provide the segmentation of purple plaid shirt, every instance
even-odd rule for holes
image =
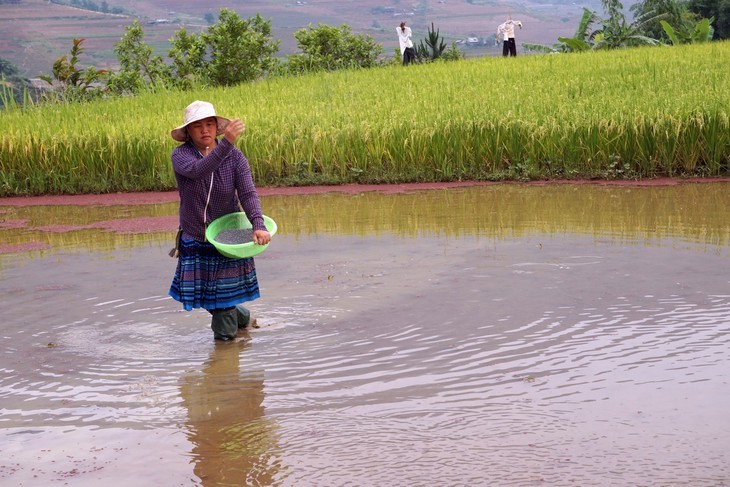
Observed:
[[[222,137],[215,148],[204,158],[191,142],[187,142],[177,147],[172,151],[171,158],[180,196],[180,225],[184,236],[200,241],[205,241],[205,226],[219,217],[239,210],[237,196],[254,230],[266,230],[262,215],[261,205],[253,181],[250,166],[243,153],[226,139]],[[208,205],[206,211],[206,203],[211,185],[211,177],[213,182]]]

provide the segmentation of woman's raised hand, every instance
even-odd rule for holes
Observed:
[[[224,137],[233,145],[239,136],[245,132],[245,123],[238,118],[235,118],[229,122],[224,130]]]

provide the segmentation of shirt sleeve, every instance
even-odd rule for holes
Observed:
[[[175,172],[189,179],[195,180],[207,177],[217,168],[234,147],[232,144],[228,143],[227,139],[223,139],[207,156],[200,158],[197,150],[189,143],[179,146],[172,152],[171,157],[172,165]]]
[[[255,187],[250,166],[246,158],[240,150],[235,149],[234,155],[236,167],[235,170],[235,186],[240,203],[250,222],[254,230],[267,230],[264,223],[260,200]]]

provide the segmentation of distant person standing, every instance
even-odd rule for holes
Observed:
[[[499,25],[497,30],[498,36],[503,42],[503,56],[505,57],[509,56],[514,57],[516,56],[515,26],[522,28],[522,24],[520,21],[509,18],[507,21]]]
[[[404,66],[409,64],[415,60],[415,51],[411,39],[412,33],[411,28],[406,26],[406,22],[402,21],[397,29],[399,40],[400,49],[402,56],[402,61]]]

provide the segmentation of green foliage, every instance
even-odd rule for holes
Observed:
[[[590,50],[612,49],[664,43],[678,44],[704,42],[712,39],[713,31],[711,24],[714,19],[701,19],[687,10],[685,4],[677,0],[644,0],[632,5],[631,10],[634,14],[634,20],[628,24],[622,11],[623,7],[619,0],[602,0],[607,17],[601,18],[596,13],[584,8],[584,12],[573,38],[560,37],[557,44],[550,46],[534,44],[523,44],[524,49],[539,52],[578,52]]]
[[[174,81],[177,86],[183,89],[190,89],[199,84],[203,84],[206,79],[206,56],[207,48],[205,40],[202,36],[187,33],[186,29],[183,27],[175,33],[174,37],[170,40],[172,47],[167,53],[172,60],[172,76]]]
[[[257,15],[249,19],[241,19],[233,10],[221,9],[218,22],[201,34],[188,33],[184,26],[174,33],[168,53],[171,63],[167,63],[145,42],[143,28],[136,19],[126,28],[125,34],[114,48],[121,68],[114,72],[99,71],[93,68],[83,71],[76,66],[83,50],[78,42],[73,46],[71,58],[63,57],[56,61],[53,78],[46,78],[48,82],[62,88],[56,91],[66,101],[87,99],[104,94],[119,96],[139,94],[144,91],[157,91],[173,89],[191,90],[200,87],[234,86],[272,76],[358,68],[371,68],[393,64],[393,59],[380,60],[384,48],[369,35],[354,35],[349,26],[332,27],[321,23],[314,27],[299,30],[294,34],[301,52],[288,57],[285,64],[276,59],[280,40],[273,41],[270,22]],[[446,61],[465,59],[465,54],[453,43],[448,49],[432,23],[426,39],[417,48],[422,61],[440,59]],[[100,86],[102,81],[107,83],[103,90]]]
[[[628,24],[623,13],[623,6],[619,0],[602,0],[606,17],[599,17],[597,13],[585,8],[575,34],[572,38],[559,37],[557,44],[550,46],[535,44],[522,44],[526,50],[545,52],[580,52],[590,50],[614,49],[659,44],[657,39],[646,36],[643,29],[645,24],[652,21],[657,21],[657,16],[636,18]]]
[[[722,19],[715,16],[723,14],[717,7],[723,4],[716,0],[712,0],[700,3],[694,0],[688,2],[681,0],[643,0],[631,6],[631,10],[635,16],[649,19],[641,27],[644,34],[675,45],[680,44],[706,42],[714,38],[722,39]],[[730,0],[726,0],[727,10],[724,18],[730,22]],[[716,31],[715,25],[719,26]]]
[[[573,38],[562,38],[558,38],[558,40],[565,45],[560,49],[564,52],[579,52],[586,51],[591,49],[591,45],[587,42],[585,40]]]
[[[135,19],[132,24],[126,27],[126,32],[121,41],[115,44],[115,52],[120,63],[120,69],[108,76],[107,86],[111,92],[118,95],[136,94],[145,89],[153,89],[165,88],[171,84],[171,70],[159,55],[153,55],[153,48],[143,41],[144,36],[143,29]]]
[[[711,41],[713,36],[713,30],[711,26],[712,19],[702,19],[695,24],[690,32],[684,31],[677,31],[667,22],[663,20],[661,21],[661,25],[670,43],[674,45],[692,43],[699,43]]]
[[[457,47],[456,42],[452,42],[452,43],[441,55],[440,59],[444,61],[455,61],[465,59],[465,53]]]
[[[221,9],[218,22],[201,35],[209,50],[209,60],[205,65],[208,81],[214,86],[230,86],[245,82],[253,81],[260,78],[275,68],[277,63],[274,56],[279,50],[279,41],[274,41],[271,35],[271,22],[262,18],[259,14],[249,19],[241,19],[234,11],[227,9]]]
[[[432,21],[431,26],[428,30],[428,34],[426,38],[420,41],[420,43],[415,47],[416,55],[416,59],[420,62],[429,60],[432,61],[438,59],[443,54],[446,49],[446,44],[440,37],[439,30],[434,27],[434,23]]]
[[[623,10],[623,6],[619,0],[602,0],[604,11],[608,16],[602,20],[602,28],[597,32],[592,35],[593,39],[593,49],[613,49],[638,46],[643,45],[655,45],[659,43],[657,39],[650,38],[643,34],[643,25],[651,20],[643,17],[635,18],[632,23],[627,23]]]
[[[52,76],[40,76],[40,78],[50,85],[54,89],[43,96],[46,101],[55,101],[74,102],[85,101],[101,97],[105,91],[99,83],[109,74],[104,70],[98,70],[92,66],[82,70],[77,66],[80,56],[84,51],[82,45],[85,39],[79,38],[73,40],[70,56],[63,56],[54,63],[52,70]]]
[[[344,24],[339,28],[319,23],[315,28],[311,25],[307,28],[298,30],[294,35],[301,53],[288,56],[284,72],[292,74],[299,74],[312,71],[332,71],[353,68],[371,68],[378,65],[378,58],[383,51],[382,46],[374,41],[370,35],[354,35],[349,26]]]
[[[706,18],[711,18],[715,19],[713,24],[714,30],[713,38],[719,40],[730,39],[730,0],[687,0],[687,7],[690,12],[696,13],[699,17]]]
[[[643,34],[656,39],[664,39],[665,32],[661,24],[662,20],[678,31],[682,31],[690,23],[695,15],[687,11],[686,4],[680,0],[641,0],[630,7],[630,12],[637,18],[645,18],[649,19],[642,27]]]
[[[702,19],[695,24],[691,37],[692,41],[698,43],[711,41],[713,37],[714,31],[711,25],[714,19],[715,18],[709,19]]]
[[[191,89],[196,86],[229,86],[258,79],[275,68],[276,60],[273,56],[278,50],[279,41],[272,41],[270,22],[259,16],[245,20],[229,9],[221,9],[219,22],[200,35],[188,34],[185,28],[178,30],[170,41],[172,46],[168,53],[173,62],[167,65],[160,55],[153,55],[153,48],[144,42],[142,26],[135,20],[128,28],[125,35],[115,48],[121,68],[110,76],[108,84],[112,93],[120,95],[138,93],[143,90],[155,90],[173,88]]]

